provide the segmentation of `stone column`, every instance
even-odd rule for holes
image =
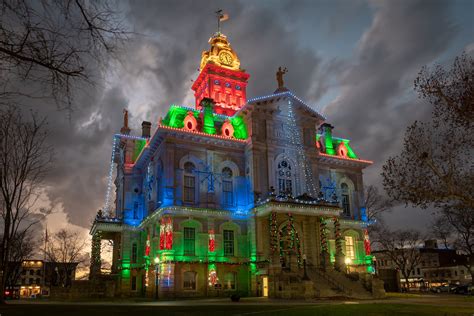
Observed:
[[[321,268],[325,270],[325,269],[330,268],[330,260],[328,250],[327,229],[325,221],[325,218],[321,217],[319,221],[320,242],[321,246],[321,256],[320,254],[321,262]]]
[[[334,225],[335,245],[336,250],[335,255],[335,266],[336,270],[341,271],[345,271],[345,268],[344,255],[342,251],[342,236],[341,232],[339,219],[338,217],[334,217],[333,221]]]
[[[93,279],[99,275],[100,275],[101,269],[101,232],[95,232],[92,238],[91,249],[90,274],[88,279]]]

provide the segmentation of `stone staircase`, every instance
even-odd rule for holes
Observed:
[[[307,299],[314,298],[323,298],[341,296],[357,299],[370,299],[376,297],[381,297],[378,291],[371,291],[372,282],[364,282],[364,280],[352,280],[344,273],[331,269],[324,270],[313,267],[307,267],[307,274],[310,280],[306,282],[303,278],[303,274],[301,270],[298,273],[283,271],[278,275],[278,296],[287,299],[303,298]]]
[[[336,290],[336,295],[340,295],[360,299],[368,299],[373,298],[372,292],[367,288],[364,285],[360,280],[352,280],[343,273],[332,269],[328,269],[324,270],[316,268],[307,269],[309,277],[313,280],[316,293],[318,292],[318,286],[323,290],[322,295],[326,286],[326,284],[330,284],[332,290]],[[325,282],[320,282],[323,280]],[[325,295],[320,297],[327,296]]]

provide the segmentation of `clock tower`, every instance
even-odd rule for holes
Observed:
[[[192,87],[195,96],[196,104],[196,109],[201,109],[200,103],[203,98],[209,98],[213,99],[215,104],[214,113],[231,116],[246,104],[246,86],[250,75],[240,68],[240,60],[228,41],[226,36],[220,32],[217,32],[209,39],[210,49],[203,52],[200,65],[200,72]]]

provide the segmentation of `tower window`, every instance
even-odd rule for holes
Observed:
[[[349,216],[351,215],[351,210],[350,203],[349,190],[348,186],[346,183],[342,183],[341,186],[341,200],[342,204],[343,212],[344,215]]]
[[[195,228],[184,227],[184,254],[187,255],[195,255]]]
[[[137,244],[135,243],[132,244],[131,259],[131,263],[136,263],[137,261]]]
[[[233,256],[234,254],[234,231],[232,230],[225,230],[223,231],[224,235],[224,255],[227,256]]]
[[[222,176],[223,180],[222,183],[223,203],[225,205],[233,205],[233,181],[232,179],[233,173],[231,169],[227,167],[225,167],[222,171]]]
[[[232,87],[231,86],[231,84],[227,82],[226,81],[225,86],[228,88]]]
[[[195,177],[193,173],[193,172],[195,168],[194,164],[190,162],[186,162],[184,166],[184,188],[183,192],[184,198],[184,202],[189,203],[194,203],[195,201]]]
[[[279,193],[282,194],[293,194],[293,176],[291,168],[291,164],[286,160],[282,160],[278,165],[277,176]]]
[[[236,85],[235,88],[237,90],[241,90],[241,87],[238,85]]]
[[[219,80],[215,79],[217,80],[214,80],[214,84],[217,85],[221,84],[220,83]]]

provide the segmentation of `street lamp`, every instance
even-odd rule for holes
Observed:
[[[154,259],[155,267],[155,299],[158,300],[159,296],[158,292],[159,284],[159,267],[160,261],[159,257],[155,257]]]

